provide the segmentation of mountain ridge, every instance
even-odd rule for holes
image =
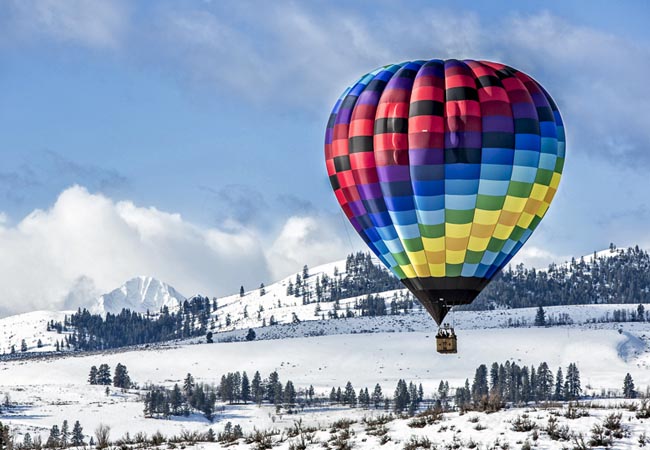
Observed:
[[[91,308],[91,312],[95,314],[118,314],[124,309],[143,314],[148,312],[153,313],[158,313],[162,307],[167,307],[171,311],[177,311],[186,299],[186,297],[179,293],[176,289],[164,282],[149,276],[141,276],[130,279],[121,286],[106,294],[100,296],[95,305]]]

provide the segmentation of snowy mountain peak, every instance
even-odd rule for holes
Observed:
[[[171,311],[177,310],[186,298],[172,287],[152,277],[137,277],[128,281],[122,286],[107,294],[102,295],[98,300],[93,312],[103,314],[107,313],[118,314],[123,309],[128,309],[133,312],[144,313],[148,311],[152,313],[157,313],[163,306],[167,306]]]

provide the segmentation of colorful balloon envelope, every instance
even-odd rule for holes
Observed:
[[[406,62],[382,67],[365,75],[347,89],[335,104],[327,126],[325,142],[326,167],[336,198],[353,227],[376,255],[422,303],[439,325],[452,306],[470,303],[527,241],[546,213],[559,185],[565,156],[565,136],[563,123],[556,104],[540,84],[524,73],[500,63],[469,60],[431,60]]]

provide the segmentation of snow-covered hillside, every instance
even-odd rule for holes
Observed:
[[[289,428],[299,419],[306,426],[328,427],[333,420],[385,414],[384,410],[372,411],[341,407],[305,409],[303,413],[294,414],[278,413],[271,407],[220,404],[214,424],[195,414],[170,420],[144,419],[141,392],[133,390],[124,392],[111,388],[108,397],[103,386],[89,386],[87,382],[89,367],[106,363],[113,369],[118,363],[126,365],[133,380],[142,386],[152,383],[168,386],[182,382],[188,372],[192,373],[198,382],[219,383],[222,374],[233,371],[247,371],[250,377],[257,369],[264,377],[276,370],[282,381],[292,380],[300,390],[313,385],[319,394],[327,393],[334,386],[344,386],[349,380],[356,389],[380,384],[389,396],[400,378],[423,384],[426,399],[432,397],[442,379],[447,380],[452,387],[462,386],[466,378],[473,378],[475,367],[484,363],[514,361],[521,365],[536,365],[545,360],[553,370],[575,361],[580,369],[585,394],[611,390],[619,392],[625,373],[631,373],[640,392],[650,385],[650,371],[647,367],[648,353],[628,359],[622,358],[621,350],[638,336],[649,331],[647,324],[636,324],[640,326],[628,335],[615,330],[551,328],[469,330],[462,332],[460,353],[452,356],[437,355],[431,334],[419,332],[399,333],[353,334],[268,341],[204,344],[188,344],[97,354],[74,355],[53,359],[4,362],[0,370],[0,392],[8,393],[16,408],[6,409],[1,420],[20,433],[40,434],[45,440],[50,426],[79,419],[89,435],[101,423],[110,425],[112,438],[144,432],[150,435],[159,430],[168,436],[190,430],[205,432],[209,427],[221,432],[227,421],[241,425],[245,432],[270,428]],[[519,448],[526,434],[513,432],[511,422],[518,415],[527,413],[537,422],[540,433],[548,418],[548,412],[519,408],[492,415],[473,413],[490,431],[478,432],[473,421],[451,412],[441,424],[418,429],[409,428],[406,420],[397,421],[388,426],[392,441],[386,448],[402,449],[411,435],[426,436],[437,443],[450,443],[457,433],[449,429],[453,425],[461,433],[458,437],[467,441],[470,437],[486,446],[498,438],[509,442],[512,448]],[[603,419],[607,411],[600,409],[591,412],[590,417],[566,422],[572,430],[587,433],[592,426]],[[632,415],[626,420],[636,439],[645,426]],[[367,436],[368,442],[355,438],[359,448],[378,448],[376,437]],[[557,443],[542,435],[539,448],[550,449]],[[254,448],[242,442],[237,448]],[[365,436],[360,423],[357,434]]]
[[[172,287],[156,279],[149,277],[137,277],[128,281],[122,286],[99,298],[96,305],[91,312],[98,314],[102,314],[109,313],[116,314],[122,311],[122,309],[128,309],[133,312],[144,313],[148,312],[156,313],[163,307],[168,307],[170,311],[176,311],[186,298]]]
[[[40,311],[33,312],[12,316],[0,319],[0,354],[10,353],[13,347],[16,352],[20,352],[23,340],[27,347],[27,352],[47,352],[54,351],[56,343],[63,337],[55,331],[47,331],[48,325],[51,321],[59,322],[63,320],[66,314],[71,314],[71,311],[56,312]],[[41,346],[37,345],[40,340]]]
[[[343,278],[347,275],[346,268],[346,259],[308,269],[308,276],[304,277],[302,272],[295,273],[271,285],[256,289],[247,291],[243,295],[237,294],[217,299],[218,308],[213,313],[215,331],[226,331],[259,327],[273,323],[292,323],[296,321],[308,321],[320,319],[329,319],[336,309],[338,315],[345,314],[346,306],[352,306],[367,296],[351,297],[342,299],[337,302],[317,302],[315,298],[310,298],[308,304],[304,304],[302,296],[288,293],[288,287],[299,278],[307,286],[309,291],[315,292],[317,282],[324,277],[331,279]],[[399,289],[379,293],[388,303],[392,297],[406,298],[411,296],[407,289]],[[374,265],[380,265],[379,261],[373,258]]]

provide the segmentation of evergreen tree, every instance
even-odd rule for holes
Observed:
[[[256,371],[253,378],[251,388],[253,399],[258,405],[261,404],[264,394],[264,390],[262,384],[261,377],[259,371]]]
[[[276,370],[270,374],[266,384],[266,399],[273,404],[276,390],[276,385],[280,384],[279,381],[279,376]]]
[[[443,380],[441,380],[439,384],[437,393],[440,404],[443,409],[446,409],[448,404],[449,394],[449,387],[448,383]]]
[[[273,402],[273,403],[276,407],[282,404],[283,400],[283,389],[282,385],[279,381],[274,385]]]
[[[243,285],[240,288],[240,297],[242,297],[246,294],[245,293]]]
[[[343,393],[342,404],[347,405],[352,406],[350,407],[356,406],[357,402],[357,399],[355,391],[350,381],[348,381],[346,385],[345,389]]]
[[[247,341],[251,341],[255,340],[256,336],[256,335],[255,331],[251,328],[250,330],[249,328],[247,335],[246,334],[246,339]]]
[[[645,321],[645,308],[643,304],[641,303],[640,303],[637,308],[637,321]]]
[[[394,399],[394,410],[398,413],[402,413],[408,406],[410,402],[410,398],[408,390],[406,383],[403,379],[400,379],[395,390]]]
[[[101,364],[99,367],[97,374],[97,384],[100,385],[105,385],[107,386],[111,384],[111,374],[110,367],[106,364]]]
[[[632,377],[629,372],[627,373],[624,379],[623,388],[623,394],[625,398],[630,399],[636,398],[637,394],[634,383]]]
[[[369,408],[370,406],[371,400],[369,392],[367,387],[359,391],[363,393],[362,394],[359,398],[359,404],[365,408]],[[363,399],[363,401],[361,401],[361,396]]]
[[[90,370],[88,381],[89,384],[94,385],[98,384],[97,379],[98,371],[96,366],[92,366]]]
[[[60,439],[61,445],[63,448],[67,447],[70,438],[70,434],[67,420],[64,420],[62,424],[61,431]]]
[[[26,339],[22,339],[21,344],[21,352],[26,352],[28,349],[27,344],[25,340]]]
[[[537,372],[537,388],[538,394],[537,398],[540,400],[551,400],[553,393],[553,375],[546,362],[542,362],[539,366]]]
[[[23,448],[28,449],[34,448],[33,447],[33,441],[30,433],[25,433],[23,440]],[[2,448],[2,438],[0,438],[0,448]]]
[[[337,395],[336,390],[333,386],[332,388],[329,397],[329,399],[331,403],[335,403],[337,400]]]
[[[578,399],[582,391],[581,387],[580,376],[579,371],[575,363],[570,363],[568,367],[566,376],[565,380],[564,395],[567,400],[573,400]]]
[[[72,432],[71,442],[73,446],[77,446],[78,447],[84,445],[84,438],[83,429],[81,426],[79,421],[77,420],[74,424]]]
[[[487,367],[483,364],[476,369],[474,380],[472,386],[472,399],[475,405],[478,405],[482,401],[487,398],[488,392]]]
[[[288,382],[287,380],[284,390],[284,404],[288,406],[295,404],[296,398],[296,391],[292,382],[289,380]]]
[[[264,296],[266,294],[265,287],[264,283],[261,283],[260,286],[259,290],[260,292],[260,296]]]
[[[499,364],[496,362],[494,362],[491,367],[490,370],[490,386],[491,392],[498,392],[499,390]]]
[[[536,313],[534,325],[537,326],[542,326],[546,325],[546,319],[545,312],[542,306],[540,305],[537,310],[537,313]]]
[[[193,394],[195,386],[195,384],[193,376],[189,373],[188,373],[184,381],[183,388],[184,393],[187,397],[191,397]]]
[[[556,374],[555,381],[555,387],[554,396],[555,400],[564,400],[564,381],[562,369],[563,368],[559,367]]]
[[[126,367],[120,363],[118,363],[115,369],[115,373],[113,379],[113,386],[119,388],[125,389],[129,389],[132,383],[128,374],[128,371]]]
[[[60,445],[60,431],[58,426],[54,424],[50,430],[50,433],[46,442],[46,447],[53,448],[58,448]]]
[[[208,331],[206,335],[206,343],[211,344],[214,342],[213,339],[213,335],[212,331]]]
[[[170,410],[172,415],[179,415],[182,413],[183,405],[183,396],[179,385],[176,382],[169,396],[169,400]]]
[[[409,393],[409,399],[408,412],[410,416],[415,415],[419,405],[417,389],[414,383],[410,382],[408,387]]]
[[[372,402],[376,410],[377,409],[379,408],[381,404],[383,399],[383,395],[382,391],[381,386],[377,383],[374,388],[372,396]]]
[[[250,383],[246,372],[244,371],[241,378],[241,398],[244,403],[247,403],[251,398],[251,392]]]

